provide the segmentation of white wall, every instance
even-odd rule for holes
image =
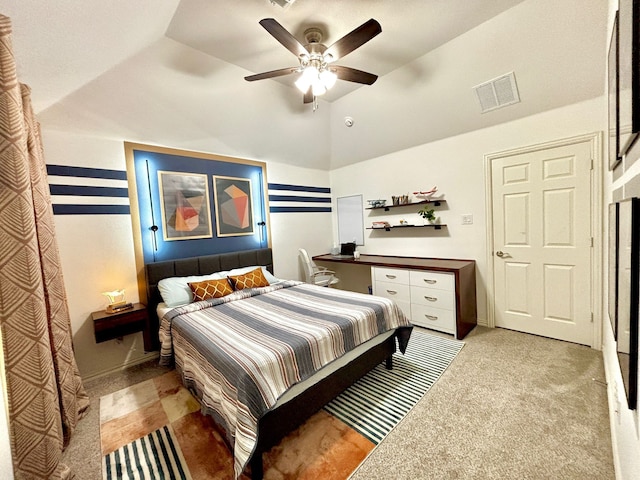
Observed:
[[[609,411],[611,428],[612,445],[616,470],[616,478],[620,480],[628,480],[640,478],[640,416],[637,409],[631,411],[628,406],[618,358],[615,340],[611,324],[608,320],[608,288],[603,290],[603,318],[607,319],[603,324],[603,354],[608,390]],[[621,164],[616,169],[614,173],[607,171],[604,183],[604,204],[607,205],[614,200],[614,191],[616,200],[633,196],[640,196],[640,190],[637,183],[640,178],[640,141],[636,143]],[[608,272],[608,220],[604,211],[603,222],[603,272]],[[608,38],[610,38],[615,14],[618,8],[618,0],[609,0],[608,24],[609,28]]]
[[[484,156],[496,152],[604,130],[606,126],[606,104],[604,98],[598,98],[500,125],[423,145],[331,171],[332,196],[362,193],[365,199],[385,198],[391,204],[391,196],[429,189],[435,184],[448,203],[436,208],[436,213],[447,226],[441,230],[421,229],[384,232],[367,230],[365,234],[365,246],[358,249],[363,253],[394,255],[472,259],[476,261],[477,294],[479,323],[486,323],[487,315],[486,293],[487,263]],[[418,207],[413,210],[407,208],[390,210],[386,216],[365,214],[365,226],[371,226],[371,221],[383,218],[394,219],[389,223],[397,223],[397,219],[404,218],[411,223],[420,224],[421,220],[417,213]],[[462,214],[473,214],[473,225],[461,225]]]

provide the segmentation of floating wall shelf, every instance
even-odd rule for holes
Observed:
[[[420,228],[429,227],[434,229],[439,230],[444,227],[448,226],[445,224],[427,224],[423,225],[392,225],[387,227],[375,228],[371,227],[367,227],[367,230],[382,230],[389,231],[392,229],[415,228]]]
[[[404,204],[392,205],[388,205],[377,207],[369,207],[365,210],[380,210],[389,211],[390,208],[405,207],[416,205],[430,204],[431,202],[435,206],[439,206],[443,203],[446,203],[446,200],[442,199],[436,200],[428,200],[417,202],[413,202]]]

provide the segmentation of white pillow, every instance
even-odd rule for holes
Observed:
[[[247,267],[243,267],[231,270],[227,272],[227,276],[236,275],[241,275],[249,272],[259,267],[257,266],[251,266]],[[274,276],[268,271],[266,267],[262,266],[261,267],[264,275],[269,284],[273,284],[282,281]]]
[[[197,282],[201,281],[226,278],[229,273],[225,271],[206,275],[199,276],[173,277],[163,279],[158,282],[158,289],[165,304],[169,307],[175,307],[187,304],[193,302],[193,294],[188,284],[191,282]]]

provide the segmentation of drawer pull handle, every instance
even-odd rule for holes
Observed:
[[[437,282],[437,280],[429,279],[423,279],[424,281],[425,282],[429,284],[436,284]]]
[[[425,299],[429,301],[434,302],[438,300],[438,298],[436,297],[424,296]]]
[[[395,295],[396,293],[397,295],[397,291],[393,290],[391,290],[387,289],[387,291],[386,289],[387,293]]]
[[[397,275],[385,274],[386,278],[390,279],[394,279],[398,277],[395,276]]]
[[[425,314],[425,317],[429,320],[433,321],[437,321],[438,319],[438,317],[436,316]]]

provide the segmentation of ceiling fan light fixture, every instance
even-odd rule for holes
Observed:
[[[312,87],[312,92],[314,96],[318,96],[322,95],[326,93],[327,89],[319,77],[313,82]]]
[[[306,93],[311,85],[311,82],[305,77],[304,73],[300,75],[300,77],[295,81],[295,85],[302,93]]]
[[[307,66],[302,72],[299,78],[295,82],[296,87],[303,93],[307,92],[310,86],[317,80],[318,76],[318,69],[314,66]]]
[[[324,86],[327,90],[331,89],[335,85],[337,78],[337,74],[327,69],[325,69],[320,72],[319,77],[322,82]]]

